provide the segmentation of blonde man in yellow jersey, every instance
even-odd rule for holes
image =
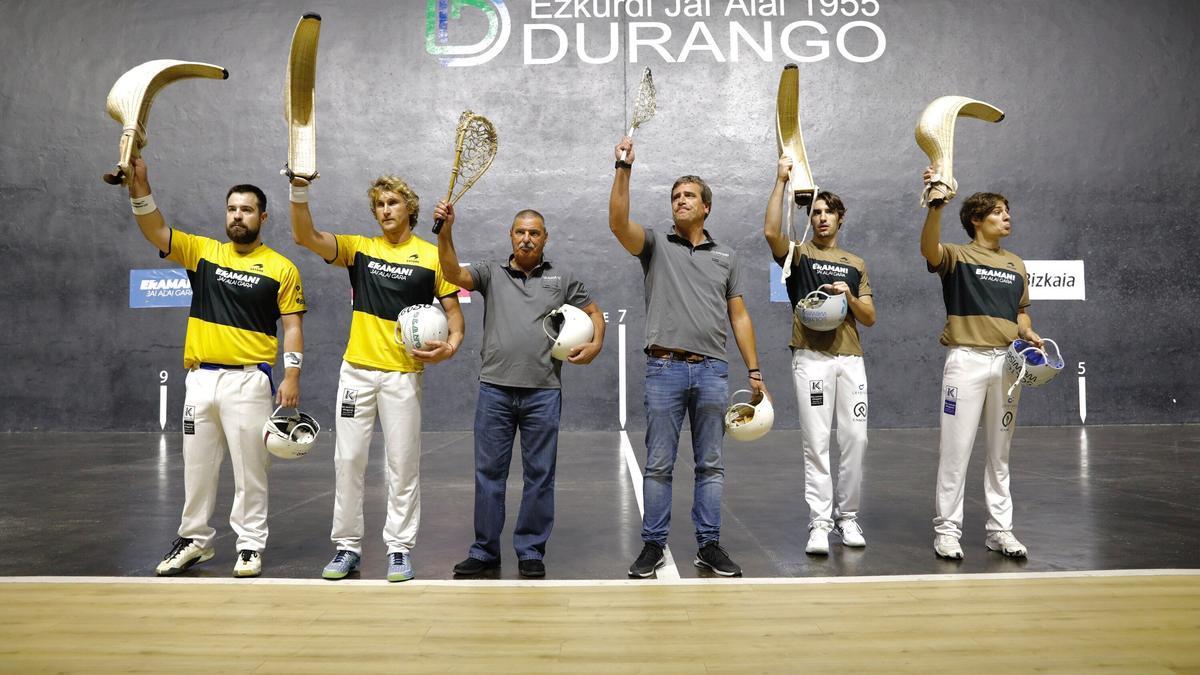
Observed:
[[[300,403],[299,379],[303,348],[302,315],[306,309],[299,273],[291,262],[261,242],[261,227],[268,219],[265,194],[253,185],[236,185],[228,191],[226,205],[226,243],[170,228],[153,201],[145,161],[135,158],[129,193],[136,221],[144,237],[160,251],[160,256],[182,264],[188,273],[193,293],[185,340],[184,365],[188,370],[183,417],[185,496],[181,525],[172,549],[155,570],[159,576],[175,575],[212,558],[215,530],[207,524],[215,507],[220,465],[228,448],[234,473],[235,493],[229,522],[237,535],[237,558],[233,573],[237,577],[259,576],[268,533],[267,522],[269,457],[261,429],[273,410],[271,372],[277,351],[276,323],[283,320],[286,372],[273,401],[292,408]]]
[[[422,375],[425,364],[442,362],[455,354],[464,336],[464,322],[457,298],[458,288],[443,279],[436,246],[413,235],[419,212],[419,196],[399,177],[387,175],[379,177],[368,191],[371,208],[382,232],[374,237],[328,233],[315,228],[308,204],[308,181],[293,178],[290,197],[293,239],[329,263],[347,268],[353,293],[353,312],[348,343],[341,366],[336,407],[336,439],[335,456],[336,490],[331,538],[337,550],[321,575],[327,579],[342,579],[358,566],[362,555],[364,482],[370,443],[376,417],[380,419],[387,465],[388,499],[383,538],[387,548],[389,581],[404,581],[414,577],[411,552],[415,544],[420,518],[419,461],[420,457]],[[412,357],[393,338],[398,312],[411,305],[431,303],[437,297],[447,315],[449,330],[447,342],[433,342],[429,350],[414,350]]]
[[[805,497],[810,509],[809,536],[805,553],[812,555],[828,555],[830,532],[838,534],[844,546],[862,547],[867,544],[857,518],[861,499],[862,467],[867,441],[868,387],[858,325],[873,326],[876,320],[873,292],[863,259],[839,247],[838,240],[846,209],[840,197],[829,191],[820,192],[815,198],[809,215],[813,233],[812,240],[793,244],[781,230],[782,208],[789,198],[784,189],[793,161],[785,156],[778,161],[776,184],[769,199],[764,222],[764,234],[776,263],[783,267],[792,247],[791,270],[786,282],[791,307],[813,290],[845,295],[849,309],[845,320],[833,331],[815,331],[805,327],[793,313],[791,342],[793,377],[797,395],[805,470]],[[830,432],[836,412],[839,459],[836,494],[830,458]]]
[[[947,319],[939,341],[947,347],[941,395],[939,466],[936,485],[935,552],[941,558],[961,560],[964,554],[960,545],[966,474],[977,430],[983,423],[986,453],[984,494],[988,512],[985,546],[1008,557],[1026,558],[1027,549],[1013,534],[1013,508],[1009,480],[1009,455],[1021,388],[1007,392],[1015,377],[1005,369],[1005,353],[1012,341],[1018,337],[1042,348],[1042,340],[1031,326],[1027,273],[1022,259],[999,245],[1012,231],[1008,199],[997,193],[975,193],[965,200],[960,210],[960,221],[972,241],[965,245],[942,243],[940,235],[942,205],[928,208],[919,245],[929,271],[940,275]],[[932,166],[925,169],[924,180],[928,183],[936,170]]]

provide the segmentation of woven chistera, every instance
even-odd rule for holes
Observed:
[[[930,103],[922,113],[914,133],[918,145],[928,157],[935,172],[922,192],[921,205],[939,206],[949,201],[955,196],[958,186],[953,174],[953,157],[955,122],[960,115],[995,123],[1003,120],[1005,115],[1002,111],[988,103],[961,96],[943,96]]]

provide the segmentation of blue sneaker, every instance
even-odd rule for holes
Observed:
[[[329,580],[338,580],[343,578],[358,567],[360,560],[360,556],[352,551],[339,549],[331,561],[327,564],[323,570],[322,577]]]
[[[400,582],[410,580],[414,578],[414,572],[412,567],[411,556],[409,553],[401,553],[397,552],[388,554],[388,558],[389,564],[387,578],[388,582]]]

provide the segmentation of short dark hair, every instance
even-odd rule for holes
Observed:
[[[533,209],[528,209],[528,208],[520,211],[514,216],[513,223],[523,218],[531,217],[535,217],[542,222],[543,229],[546,229],[545,220],[544,216],[539,212]]]
[[[975,226],[973,220],[983,220],[997,204],[1003,203],[1008,210],[1010,208],[1008,200],[1002,194],[987,192],[978,192],[973,194],[964,201],[960,210],[960,221],[970,238],[975,239]]]
[[[238,184],[229,189],[226,196],[226,203],[232,194],[237,193],[247,193],[254,194],[257,200],[260,213],[265,213],[267,209],[267,198],[264,192],[256,186],[251,184]]]
[[[813,201],[814,206],[816,201],[825,201],[829,209],[837,214],[839,223],[839,228],[846,212],[846,208],[840,196],[830,191],[820,191]]]
[[[671,190],[672,200],[675,189],[681,185],[687,183],[691,183],[700,186],[702,202],[711,210],[712,198],[712,192],[709,186],[701,177],[694,175],[686,175],[677,179],[672,186]]]

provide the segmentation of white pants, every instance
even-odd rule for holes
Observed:
[[[409,373],[362,368],[342,361],[335,413],[336,417],[335,461],[336,489],[331,538],[337,548],[362,554],[364,484],[371,438],[377,413],[383,432],[386,463],[387,511],[383,534],[388,553],[408,553],[414,548],[420,517],[419,465],[421,446],[421,373]]]
[[[187,374],[183,421],[184,430],[183,445],[185,485],[185,500],[178,536],[192,539],[204,549],[211,546],[215,531],[209,524],[215,505],[221,463],[227,449],[231,457],[235,489],[229,524],[237,535],[236,550],[265,550],[267,538],[268,488],[267,475],[270,462],[263,435],[263,425],[272,412],[271,384],[266,374],[251,365],[243,370],[192,370]]]
[[[1004,367],[1005,350],[1000,348],[951,347],[948,351],[945,363],[941,394],[941,416],[940,457],[937,477],[935,530],[937,534],[961,538],[966,474],[977,430],[982,421],[987,456],[984,474],[984,494],[989,516],[986,526],[988,533],[1012,530],[1012,503],[1009,485],[1009,455],[1020,392],[1019,386],[1009,398],[1006,391],[1015,379]]]
[[[863,357],[854,355],[834,355],[798,348],[793,354],[792,369],[797,395],[805,469],[805,495],[810,511],[810,527],[821,523],[832,527],[835,520],[855,520],[860,506],[863,459],[867,441],[867,409],[868,391]],[[834,501],[834,485],[829,458],[830,432],[836,411],[837,439],[840,455],[836,493],[836,512]]]

